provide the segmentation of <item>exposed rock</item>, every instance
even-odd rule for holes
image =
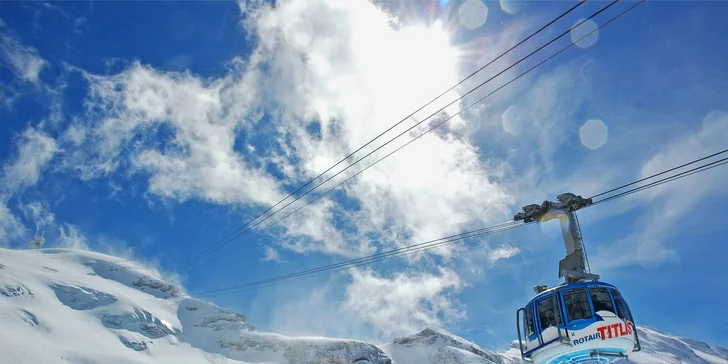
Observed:
[[[103,325],[112,329],[125,329],[130,331],[139,333],[153,339],[160,338],[169,335],[176,335],[181,331],[164,322],[150,313],[146,311],[138,309],[134,309],[134,311],[125,315],[102,315],[101,320]]]
[[[0,295],[8,297],[33,297],[34,295],[30,290],[25,287],[21,285],[11,286],[7,285],[2,289],[0,289]]]
[[[132,285],[143,290],[145,287],[158,290],[167,294],[162,298],[177,297],[180,295],[180,290],[175,286],[164,282],[160,280],[154,279],[147,277],[140,277],[132,283]]]
[[[143,341],[139,342],[135,341],[131,341],[122,336],[119,336],[120,341],[127,347],[136,351],[142,351],[147,350],[147,343]]]
[[[88,310],[113,303],[117,300],[114,296],[109,294],[85,287],[75,287],[56,284],[51,286],[59,300],[65,305],[75,310]]]

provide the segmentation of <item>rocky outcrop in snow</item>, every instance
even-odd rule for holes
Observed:
[[[143,341],[133,341],[123,336],[119,336],[119,340],[127,347],[133,350],[138,351],[142,351],[147,350],[148,346],[147,347],[147,342]]]
[[[164,281],[158,273],[141,271],[139,266],[130,262],[121,260],[111,261],[86,257],[80,259],[83,264],[89,267],[93,270],[93,274],[140,290],[150,294],[158,298],[175,298],[180,296],[181,292],[179,288]]]
[[[174,335],[180,332],[180,330],[154,316],[149,312],[134,307],[132,311],[124,314],[105,314],[101,315],[101,321],[105,327],[113,329],[122,329],[133,332],[137,332],[149,338],[155,339],[170,335]]]
[[[28,289],[21,285],[9,285],[5,284],[4,288],[0,288],[0,295],[7,297],[33,297],[33,293]]]
[[[85,287],[74,287],[57,284],[53,284],[49,286],[55,292],[56,296],[61,303],[75,310],[88,310],[110,304],[116,301],[116,297],[112,295],[89,288]]]
[[[180,294],[180,290],[175,286],[164,282],[160,280],[142,276],[136,280],[132,282],[132,285],[142,290],[148,289],[151,290],[152,294],[156,291],[163,293],[157,296],[163,298],[178,297]]]

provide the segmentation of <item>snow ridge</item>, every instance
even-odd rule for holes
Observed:
[[[522,363],[516,342],[508,351],[497,353],[441,329],[428,327],[415,334],[396,338],[391,344],[380,345],[354,340],[317,337],[293,337],[258,331],[243,314],[186,296],[182,289],[164,281],[158,272],[122,259],[91,252],[61,249],[19,250],[0,249],[0,362],[5,363],[135,363],[150,364],[173,363],[189,364],[193,363],[238,364],[248,363],[315,364],[511,364]],[[639,327],[643,352],[633,354],[626,363],[663,363],[728,364],[728,349],[711,346],[699,340],[669,336],[651,327]]]
[[[417,348],[437,348],[437,352],[430,355],[430,361],[435,362],[457,363],[469,360],[468,362],[502,364],[510,362],[502,356],[481,347],[471,342],[443,330],[436,328],[428,327],[420,332],[410,336],[396,338],[391,346],[392,352],[402,352],[404,348],[416,349]]]

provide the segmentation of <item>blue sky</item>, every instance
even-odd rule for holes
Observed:
[[[134,246],[134,258],[170,272],[569,7],[574,2],[384,2],[378,8],[365,1],[337,2],[296,0],[273,5],[257,2],[0,2],[0,154],[2,186],[0,190],[0,240],[5,247],[24,247],[42,222],[48,246],[85,248],[120,255]],[[559,56],[368,171],[342,189],[305,208],[266,233],[228,245],[216,261],[181,279],[191,293],[294,272],[508,220],[522,205],[539,202],[567,191],[587,196],[725,148],[728,137],[728,72],[725,66],[726,2],[652,2],[641,6]],[[241,310],[261,329],[296,335],[340,336],[379,341],[413,333],[427,325],[439,326],[491,349],[505,348],[513,337],[513,312],[530,298],[534,284],[554,284],[563,249],[556,221],[347,272],[319,275],[287,284],[210,298],[217,304]],[[714,316],[728,295],[713,284],[726,274],[723,218],[728,172],[716,169],[581,212],[579,216],[593,269],[623,290],[639,325],[650,325],[668,333],[728,346],[727,322]],[[552,27],[414,117],[418,121],[606,4],[589,1]],[[568,36],[446,110],[456,112],[570,42]],[[635,2],[620,3],[594,20],[599,25]],[[407,141],[403,138],[372,156],[380,156]]]

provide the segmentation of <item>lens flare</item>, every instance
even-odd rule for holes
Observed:
[[[517,135],[521,134],[523,127],[523,123],[522,119],[519,115],[518,111],[519,111],[515,105],[511,105],[502,115],[502,126],[505,131],[513,135]]]
[[[509,14],[514,15],[522,11],[523,6],[524,6],[523,2],[515,0],[499,0],[500,6],[503,11]]]
[[[587,81],[590,77],[590,73],[594,73],[593,69],[597,66],[594,65],[595,61],[591,59],[588,59],[580,68],[580,76],[583,81]],[[589,70],[592,69],[592,71]]]
[[[600,120],[593,119],[587,121],[579,130],[581,144],[588,148],[595,150],[606,144],[608,137],[608,130],[606,125]]]
[[[476,29],[482,26],[486,22],[488,11],[488,9],[484,3],[480,0],[467,0],[459,9],[459,15],[461,24],[469,29]]]
[[[581,48],[587,48],[591,46],[597,42],[599,34],[598,27],[597,23],[590,19],[572,29],[570,33],[572,43]],[[580,23],[584,20],[582,18],[575,23],[575,25]],[[584,39],[580,38],[584,37]],[[590,32],[595,31],[592,33]]]
[[[550,220],[564,218],[568,217],[567,213],[565,211],[561,210],[549,210],[548,212],[541,216],[540,220],[538,221],[542,223]],[[571,224],[571,221],[569,221],[569,224]],[[571,226],[568,227],[571,228]]]

